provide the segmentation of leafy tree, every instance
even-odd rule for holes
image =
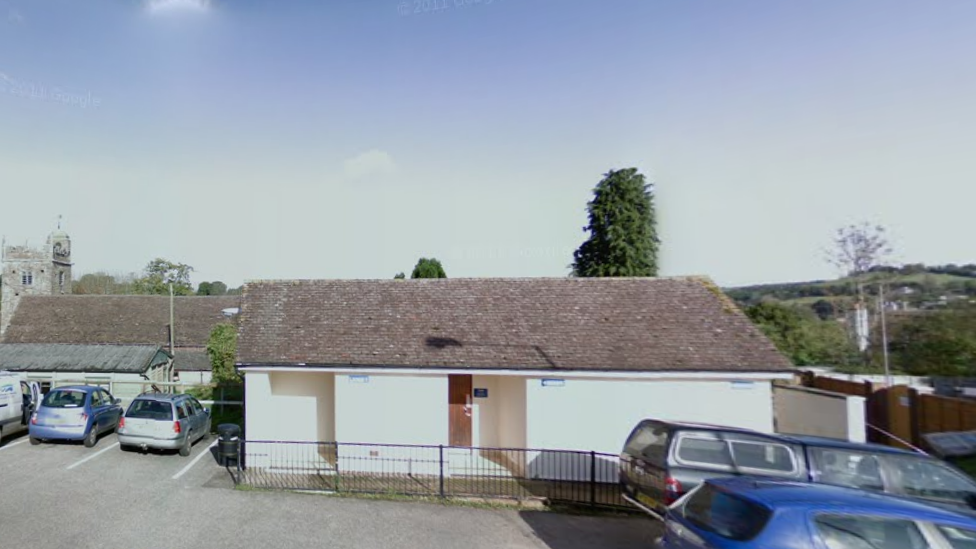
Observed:
[[[215,296],[226,295],[228,291],[226,284],[220,281],[216,281],[212,282],[201,282],[198,287],[196,295],[201,296]]]
[[[819,320],[808,311],[806,316],[799,309],[771,301],[765,301],[745,309],[746,314],[770,339],[779,350],[786,355],[797,365],[849,366],[860,362],[858,354],[838,322]]]
[[[114,295],[134,293],[133,285],[136,278],[135,274],[125,275],[114,275],[103,272],[83,274],[80,278],[72,282],[72,293],[77,294],[107,294]]]
[[[237,330],[233,324],[222,323],[214,326],[210,334],[207,345],[207,351],[212,367],[212,380],[216,383],[234,383],[242,381],[234,367],[236,355],[237,337]]]
[[[447,278],[446,274],[442,266],[440,261],[434,258],[420,258],[413,270],[411,277],[412,279],[423,278]]]
[[[184,264],[171,262],[158,257],[146,265],[143,276],[134,281],[134,293],[156,295],[168,295],[170,291],[169,284],[173,283],[173,291],[175,295],[185,296],[194,294],[190,278],[190,273],[194,268]]]
[[[899,369],[914,375],[976,376],[976,307],[967,305],[940,310],[906,315],[893,325],[889,348],[893,364]]]
[[[405,279],[405,274],[402,272],[398,273],[394,276],[394,279]]]
[[[820,299],[811,306],[812,309],[821,320],[825,320],[832,319],[835,315],[836,312],[835,307],[831,302],[825,299]]]
[[[584,230],[591,234],[574,253],[574,261],[571,266],[573,276],[590,277],[658,276],[657,254],[660,241],[657,236],[653,193],[653,186],[645,182],[645,177],[634,168],[609,171],[594,189],[594,197],[588,204],[589,221]]]

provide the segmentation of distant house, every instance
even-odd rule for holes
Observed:
[[[166,296],[124,295],[66,295],[50,296],[29,295],[21,297],[0,342],[0,347],[10,344],[96,345],[149,346],[170,350],[170,298]],[[222,322],[237,322],[232,311],[240,306],[240,296],[194,297],[174,297],[173,315],[174,321],[172,363],[164,378],[195,383],[210,382],[210,362],[206,352],[206,345],[212,328]],[[83,369],[72,374],[97,376],[98,372]]]
[[[588,450],[616,453],[636,421],[648,417],[717,423],[773,431],[772,381],[793,378],[792,365],[714,285],[702,278],[539,278],[527,279],[305,280],[253,282],[245,285],[239,323],[238,368],[245,376],[247,440],[322,441]]]
[[[172,366],[172,356],[159,346],[145,345],[84,345],[62,344],[14,344],[0,344],[0,369],[22,373],[27,380],[40,382],[42,394],[49,391],[54,380],[83,382],[108,388],[116,397],[131,397],[138,393],[141,386],[139,382],[166,381]]]

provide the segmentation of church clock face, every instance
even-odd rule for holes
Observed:
[[[60,259],[68,259],[70,256],[70,251],[69,247],[67,243],[58,242],[54,244],[53,251],[54,257]]]

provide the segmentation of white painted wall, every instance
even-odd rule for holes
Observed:
[[[431,445],[448,444],[448,378],[443,375],[412,376],[390,375],[377,375],[359,376],[352,374],[335,374],[335,395],[336,439],[342,442],[355,442],[381,444],[414,444]]]
[[[246,431],[248,440],[303,441],[331,441],[335,439],[335,414],[333,397],[335,384],[335,374],[313,372],[305,373],[258,373],[248,372],[246,376],[245,386],[246,394]]]
[[[602,380],[574,379],[566,377],[562,386],[543,386],[541,379],[527,379],[527,444],[529,448],[587,450],[615,454],[619,453],[628,435],[639,420],[650,417],[663,419],[713,423],[755,429],[766,432],[773,431],[771,383],[767,381],[742,382],[720,381],[680,381]]]
[[[835,393],[808,388],[775,386],[774,392],[775,425],[777,432],[788,434],[802,434],[844,439],[856,442],[866,442],[865,397]]]
[[[502,448],[526,448],[526,378],[510,376],[473,376],[473,388],[488,388],[488,398],[474,398],[473,431],[473,445],[477,447]]]

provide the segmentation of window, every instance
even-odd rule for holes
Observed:
[[[929,545],[913,521],[892,518],[845,514],[820,514],[814,521],[818,532],[823,539],[828,549],[929,549]]]
[[[189,416],[189,412],[187,407],[186,400],[177,404],[178,418],[183,420]]]
[[[203,410],[202,406],[195,398],[190,398],[188,401],[191,407],[193,414],[201,414]]]
[[[742,441],[729,441],[733,460],[736,466],[745,468],[770,470],[791,473],[796,469],[792,453],[789,448],[783,445]]]
[[[21,276],[22,280],[22,285],[33,285],[33,273],[29,271],[25,271],[27,272],[22,272]]]
[[[145,399],[135,399],[132,403],[126,413],[126,417],[146,419],[170,421],[173,420],[173,411],[171,405],[168,403]]]
[[[955,502],[965,502],[976,493],[976,483],[947,466],[935,460],[911,456],[885,456],[884,459],[893,465],[892,469],[894,473],[892,481],[894,491],[917,497],[947,500]]]
[[[735,541],[745,541],[753,538],[761,532],[771,516],[771,511],[763,506],[745,500],[735,496],[718,491],[708,484],[703,484],[687,500],[680,511],[686,519],[701,528]]]
[[[677,456],[680,461],[693,463],[724,466],[729,467],[733,466],[732,458],[726,441],[718,439],[691,437],[685,437],[681,438],[677,451]]]
[[[956,527],[952,527],[941,525],[937,525],[939,530],[948,542],[949,546],[955,549],[976,549],[976,531]]]
[[[42,406],[56,408],[71,408],[84,406],[86,395],[84,391],[75,390],[55,389],[48,393],[42,402]]]
[[[94,407],[103,406],[104,404],[102,397],[101,392],[96,390],[91,393],[91,406]]]
[[[60,271],[58,275],[58,281],[59,287],[63,292],[65,281],[65,275],[64,271]]]
[[[663,464],[665,458],[667,446],[667,438],[668,432],[666,428],[660,425],[650,424],[646,424],[637,428],[626,445],[625,452],[630,455],[635,457],[639,457],[649,462],[657,464]]]
[[[849,486],[864,489],[884,491],[884,484],[881,474],[880,462],[876,456],[865,452],[842,449],[811,447],[809,452],[817,482],[842,486]]]

